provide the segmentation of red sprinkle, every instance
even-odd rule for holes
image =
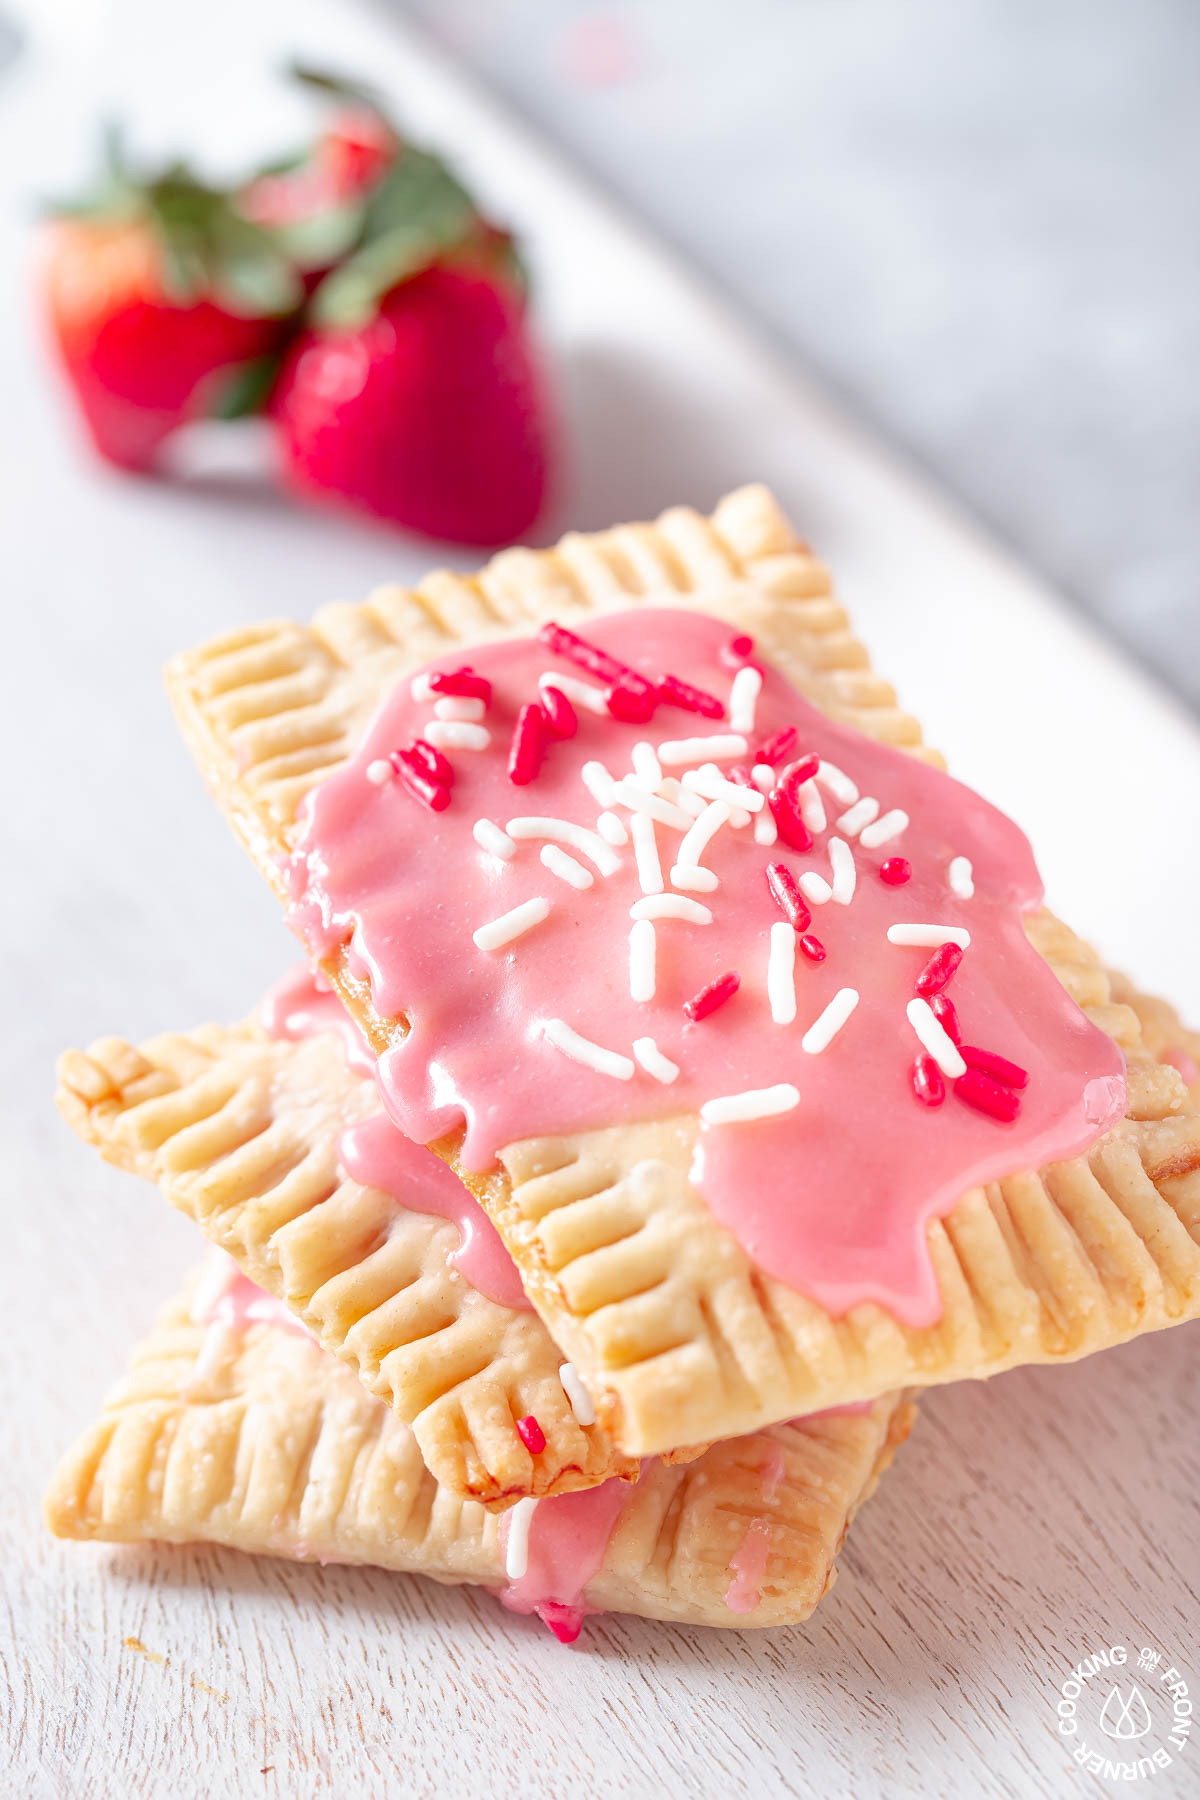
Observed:
[[[553,622],[548,622],[539,629],[538,638],[560,657],[573,663],[607,684],[620,680],[622,676],[634,673],[627,666],[587,640]]]
[[[542,688],[540,703],[548,732],[556,739],[565,740],[575,736],[578,729],[578,717],[572,702],[561,690],[548,683]]]
[[[969,1070],[973,1070],[1009,1088],[1022,1090],[1027,1086],[1029,1078],[1028,1071],[996,1053],[974,1046],[960,1045],[960,1052]]]
[[[621,675],[609,688],[605,696],[607,709],[612,717],[623,723],[644,724],[653,716],[657,703],[657,689],[642,676],[631,670]]]
[[[454,770],[447,758],[434,746],[422,738],[417,738],[408,749],[400,751],[394,754],[414,766],[436,784],[448,788],[453,786]]]
[[[911,878],[912,870],[910,862],[903,857],[895,856],[889,858],[882,863],[878,871],[882,881],[889,886],[905,885]]]
[[[513,785],[526,785],[536,778],[541,768],[547,746],[547,725],[546,716],[539,703],[527,703],[521,707],[512,738],[508,762],[508,776]]]
[[[944,993],[939,993],[932,996],[929,1001],[930,1009],[948,1035],[956,1045],[961,1045],[962,1040],[960,1027],[955,1007]]]
[[[808,753],[788,766],[785,770],[780,784],[795,804],[800,786],[816,775],[821,761],[817,753]]]
[[[937,948],[917,978],[915,989],[917,995],[927,997],[937,993],[948,984],[962,961],[963,949],[953,942],[945,942]]]
[[[661,678],[656,685],[659,702],[712,719],[720,719],[725,717],[725,707],[717,697],[688,683],[673,675],[668,675]]]
[[[529,1415],[516,1420],[516,1431],[522,1442],[532,1455],[540,1454],[546,1448],[546,1438],[544,1432],[535,1416]]]
[[[746,663],[753,653],[755,645],[753,637],[748,634],[738,634],[725,642],[718,651],[719,658],[726,667],[738,667]]]
[[[488,679],[478,674],[467,665],[455,671],[439,673],[429,677],[429,689],[439,695],[481,699],[486,706],[490,704],[492,695],[492,684]]]
[[[798,937],[798,944],[805,957],[814,962],[819,963],[825,960],[827,953],[824,945],[815,935],[805,934]]]
[[[690,1020],[697,1023],[707,1017],[732,997],[740,988],[740,976],[735,972],[727,972],[710,983],[684,1005],[683,1010]]]
[[[967,1072],[954,1082],[954,1091],[958,1098],[978,1111],[1002,1122],[1012,1122],[1020,1111],[1020,1098],[1011,1087],[1002,1085],[976,1069],[968,1068]]]
[[[566,1645],[575,1642],[580,1634],[585,1614],[580,1607],[553,1600],[545,1600],[538,1603],[535,1609],[544,1623],[560,1643]]]
[[[389,759],[398,779],[411,795],[434,812],[444,811],[449,805],[451,797],[449,788],[436,780],[423,770],[411,752],[394,752]]]
[[[914,1062],[911,1073],[911,1083],[917,1099],[924,1105],[931,1108],[939,1107],[943,1104],[946,1092],[945,1082],[942,1072],[932,1057],[927,1054],[920,1054]]]
[[[801,851],[811,850],[813,843],[812,834],[804,823],[794,802],[783,786],[775,786],[768,795],[768,805],[776,824],[780,838],[792,848]]]
[[[803,897],[789,868],[781,862],[771,862],[766,867],[766,879],[770,893],[784,915],[798,932],[805,931],[812,921],[811,912]]]
[[[738,785],[757,790],[757,785],[754,780],[752,772],[748,765],[741,763],[729,766],[726,772],[726,779]]]
[[[787,725],[782,727],[760,743],[754,755],[755,762],[777,766],[788,757],[796,744],[798,733],[795,726]]]

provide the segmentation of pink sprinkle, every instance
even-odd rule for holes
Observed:
[[[722,719],[725,715],[725,707],[717,697],[688,683],[673,675],[668,675],[661,678],[656,685],[659,702],[712,719]]]
[[[432,746],[424,745],[422,740],[410,749],[393,752],[388,758],[398,779],[411,795],[434,812],[444,811],[449,805],[451,797],[448,783],[438,780],[418,752],[420,746],[444,762]]]
[[[547,622],[538,631],[538,639],[549,647],[556,655],[574,664],[609,685],[634,672],[624,664],[584,638],[553,622]]]
[[[1020,1098],[1011,1087],[1002,1085],[977,1069],[968,1068],[967,1072],[955,1081],[954,1088],[957,1097],[976,1110],[1001,1122],[1011,1122],[1016,1118],[1020,1108]]]
[[[798,932],[805,931],[811,923],[811,912],[802,895],[790,870],[782,862],[771,862],[766,867],[766,879],[770,893],[784,915]]]
[[[750,767],[742,762],[729,767],[726,773],[726,778],[736,784],[758,791]]]
[[[798,791],[801,786],[816,775],[820,765],[820,758],[814,753],[809,753],[788,766],[784,773],[781,784],[794,804],[798,804]]]
[[[698,1022],[707,1017],[731,998],[740,988],[740,976],[735,972],[727,972],[710,983],[684,1005],[684,1012],[692,1022]]]
[[[930,1009],[947,1034],[955,1044],[961,1046],[962,1036],[956,1010],[953,1004],[943,992],[932,996],[929,1001]]]
[[[916,1058],[911,1071],[911,1083],[917,1099],[924,1105],[931,1108],[940,1107],[944,1102],[946,1091],[944,1078],[938,1065],[930,1055],[923,1053]]]
[[[915,986],[916,995],[926,997],[938,993],[946,986],[958,968],[963,958],[963,948],[952,942],[946,942],[939,946],[930,958],[918,977]]]
[[[457,670],[436,674],[428,677],[428,685],[431,692],[445,696],[475,698],[482,700],[485,706],[490,705],[492,694],[492,683],[486,678],[479,675],[467,665]]]
[[[553,1600],[546,1600],[538,1603],[534,1610],[561,1644],[572,1644],[579,1637],[585,1615],[581,1608]]]
[[[611,716],[622,723],[643,724],[649,721],[655,710],[657,702],[657,690],[644,677],[631,670],[612,683],[605,695],[606,706]]]
[[[540,704],[545,718],[546,728],[555,739],[565,740],[574,737],[578,729],[578,717],[572,702],[561,690],[548,683],[542,689]]]
[[[776,785],[768,796],[768,805],[775,822],[780,838],[793,849],[800,851],[811,850],[814,838],[801,817],[794,801],[784,787]]]
[[[435,747],[422,738],[417,738],[409,750],[398,752],[399,756],[415,763],[432,781],[447,788],[452,787],[454,780],[454,771],[448,759]]]
[[[539,704],[534,702],[521,706],[512,738],[508,763],[508,777],[514,785],[526,785],[536,778],[541,768],[547,746],[546,716]]]
[[[786,759],[794,748],[798,735],[796,727],[788,725],[781,728],[762,741],[754,755],[754,762],[777,766]]]
[[[906,884],[911,878],[912,870],[910,862],[905,857],[895,856],[884,861],[878,870],[882,881],[889,886],[898,886]]]
[[[748,634],[738,634],[725,642],[718,651],[719,658],[725,666],[737,668],[745,664],[752,655],[755,647],[753,637]]]
[[[960,1052],[969,1070],[974,1070],[1009,1088],[1022,1090],[1027,1086],[1029,1078],[1027,1070],[998,1054],[975,1046],[960,1045]]]
[[[534,1414],[516,1420],[516,1431],[522,1442],[529,1452],[534,1455],[540,1454],[546,1448],[546,1440],[544,1432]]]
[[[798,937],[798,944],[805,957],[814,962],[819,963],[825,961],[827,953],[825,947],[819,938],[812,934],[805,934]]]

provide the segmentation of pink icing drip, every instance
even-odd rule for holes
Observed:
[[[458,754],[452,806],[438,815],[423,811],[398,785],[367,782],[366,765],[417,735],[428,713],[403,681],[375,715],[353,760],[311,794],[289,880],[291,921],[317,956],[346,943],[385,1018],[404,1012],[412,1030],[379,1064],[385,1106],[407,1135],[423,1143],[465,1124],[464,1164],[489,1169],[504,1146],[520,1139],[687,1111],[716,1096],[794,1081],[802,1103],[782,1117],[702,1128],[692,1174],[710,1207],[760,1267],[836,1313],[876,1300],[907,1325],[931,1325],[941,1313],[925,1232],[971,1185],[1082,1151],[1123,1113],[1124,1063],[1113,1041],[1088,1021],[1025,939],[1021,915],[1041,902],[1041,885],[1026,838],[996,809],[940,771],[825,719],[768,664],[757,711],[756,741],[789,723],[799,727],[798,753],[812,749],[845,771],[884,811],[902,806],[912,821],[902,836],[872,852],[855,845],[858,881],[852,904],[817,907],[813,926],[829,953],[820,965],[796,958],[798,1018],[791,1028],[772,1024],[764,995],[768,928],[780,918],[763,878],[767,860],[829,874],[827,843],[842,808],[825,792],[830,828],[810,853],[755,847],[749,831],[720,830],[703,858],[720,880],[710,925],[671,921],[658,926],[658,994],[649,1005],[632,1001],[627,975],[630,904],[640,898],[632,853],[622,852],[620,870],[581,895],[555,879],[529,843],[504,862],[473,843],[473,822],[535,813],[593,826],[597,809],[578,773],[594,757],[623,774],[634,742],[728,731],[728,725],[663,707],[649,725],[628,725],[581,711],[577,737],[553,744],[537,781],[518,789],[506,779],[505,754],[515,715],[556,659],[531,638],[478,647],[472,663],[493,682],[491,751]],[[1018,1120],[1001,1126],[950,1096],[937,1112],[916,1104],[908,1080],[918,1046],[904,1013],[928,951],[889,944],[887,926],[911,921],[967,926],[973,941],[951,990],[968,1041],[1003,1054],[1031,1072]],[[588,634],[607,651],[651,676],[666,671],[711,691],[728,692],[719,653],[729,628],[687,610],[648,610],[596,619]],[[541,1033],[546,1019],[559,1017],[584,1037],[627,1055],[633,1039],[650,1035],[682,1071],[669,1089],[640,1071],[623,1083],[565,1058]],[[473,946],[472,930],[538,894],[553,901],[551,916],[507,949],[489,956]],[[799,1039],[838,989],[858,989],[859,1007],[824,1054],[805,1055]],[[688,1025],[682,1003],[721,972],[739,970],[742,990],[708,1021]],[[912,863],[912,880],[899,891],[878,879],[878,865],[900,851]],[[974,898],[951,893],[946,870],[957,855],[973,863]],[[665,870],[679,837],[658,827]]]
[[[312,1343],[312,1336],[300,1319],[290,1312],[283,1302],[268,1294],[242,1273],[231,1257],[221,1286],[214,1285],[195,1317],[196,1322],[202,1324],[217,1324],[242,1333],[252,1324],[263,1324],[299,1335]]]
[[[577,1637],[584,1617],[597,1611],[581,1598],[601,1566],[616,1522],[632,1490],[631,1485],[615,1478],[590,1489],[552,1496],[538,1501],[531,1520],[526,1574],[499,1593],[504,1606],[522,1614],[537,1613],[562,1642],[572,1642]],[[506,1550],[511,1514],[505,1514],[500,1527],[501,1547]]]
[[[785,1461],[782,1450],[778,1445],[772,1443],[760,1469],[763,1499],[769,1503],[774,1498],[786,1472]]]
[[[440,1157],[408,1138],[381,1112],[348,1127],[339,1140],[338,1158],[352,1179],[388,1194],[408,1210],[445,1217],[458,1226],[462,1242],[450,1259],[471,1285],[500,1304],[529,1311],[529,1304],[514,1264],[489,1218],[469,1191]],[[265,1030],[274,1037],[296,1040],[324,1032],[336,1032],[350,1067],[374,1076],[376,1061],[342,1005],[319,974],[300,962],[269,991],[259,1013]]]
[[[735,1573],[725,1595],[726,1605],[729,1611],[745,1616],[756,1609],[761,1600],[761,1585],[765,1575],[771,1547],[771,1528],[767,1519],[757,1518],[751,1521],[740,1546],[731,1558],[728,1566]]]

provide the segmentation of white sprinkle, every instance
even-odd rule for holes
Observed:
[[[661,798],[627,776],[616,785],[615,799],[633,811],[643,813],[665,825],[686,832],[691,822],[690,815],[674,804]]]
[[[597,819],[597,831],[606,842],[615,847],[623,847],[629,843],[629,835],[623,822],[614,812],[604,810]]]
[[[630,818],[630,831],[632,835],[639,886],[644,894],[655,894],[663,892],[664,884],[653,819],[644,814],[636,813]]]
[[[776,843],[778,834],[775,819],[768,809],[764,809],[754,819],[754,840],[757,845],[768,847],[772,846]]]
[[[740,734],[724,733],[705,737],[693,737],[662,742],[658,747],[658,758],[663,766],[677,766],[697,762],[704,758],[712,759],[733,760],[747,753],[748,746],[746,738]]]
[[[959,856],[952,859],[949,865],[948,874],[949,885],[953,893],[960,898],[968,899],[974,896],[973,867],[971,861],[965,857]]]
[[[824,878],[812,871],[807,871],[798,876],[798,885],[803,895],[811,904],[822,905],[828,902],[832,895],[832,888]]]
[[[751,773],[757,787],[765,794],[769,794],[776,782],[776,772],[770,763],[757,763],[753,765]]]
[[[938,1019],[925,999],[917,997],[908,1002],[906,1012],[909,1022],[925,1050],[929,1053],[947,1078],[956,1080],[966,1072],[966,1064],[957,1047]]]
[[[848,837],[855,836],[878,817],[879,811],[879,802],[872,797],[864,796],[839,817],[836,822],[839,829]]]
[[[539,689],[543,691],[548,687],[554,687],[576,706],[603,716],[607,711],[605,690],[571,676],[554,671],[546,671],[539,676],[538,683]]]
[[[214,1246],[210,1248],[201,1267],[200,1274],[193,1289],[189,1305],[189,1318],[194,1323],[200,1324],[208,1322],[218,1304],[229,1292],[236,1282],[240,1273],[238,1265],[228,1253]]]
[[[582,781],[597,804],[606,809],[614,804],[616,784],[611,774],[602,762],[594,760],[583,763],[580,773]]]
[[[559,1368],[559,1378],[565,1394],[577,1423],[584,1428],[592,1426],[597,1420],[594,1405],[573,1363],[567,1362]]]
[[[540,853],[540,860],[546,868],[577,890],[582,891],[593,887],[595,877],[591,871],[554,843],[544,845]]]
[[[730,808],[723,801],[714,801],[705,806],[703,813],[690,825],[679,846],[676,859],[679,866],[696,865],[716,832],[730,820]]]
[[[192,1370],[191,1381],[200,1384],[205,1383],[213,1377],[238,1337],[237,1329],[228,1319],[216,1318],[209,1322]]]
[[[491,733],[484,725],[466,722],[435,720],[424,726],[422,735],[427,742],[437,748],[449,748],[479,751],[487,749],[491,742]]]
[[[387,759],[376,759],[369,763],[366,769],[366,777],[372,784],[381,786],[385,784],[392,778],[393,772],[392,766]]]
[[[480,818],[474,823],[473,834],[475,841],[486,851],[504,860],[510,860],[517,853],[517,846],[513,839],[488,818]]]
[[[790,1111],[799,1104],[800,1092],[793,1084],[782,1083],[771,1087],[748,1091],[707,1101],[700,1108],[700,1118],[710,1124],[745,1122]]]
[[[693,818],[700,817],[708,803],[704,797],[691,788],[674,781],[674,778],[667,778],[660,790],[666,798],[670,799]],[[671,787],[674,791],[669,791],[668,782]]]
[[[732,808],[730,815],[730,827],[734,830],[738,830],[750,825],[752,813],[739,808]],[[756,815],[761,817],[761,811]]]
[[[814,780],[810,779],[799,786],[796,797],[802,820],[809,830],[814,833],[822,832],[826,829],[827,819],[824,805]]]
[[[561,1019],[549,1019],[543,1023],[543,1034],[551,1044],[569,1058],[606,1075],[622,1081],[633,1079],[634,1065],[631,1059],[597,1044],[577,1033]]]
[[[653,746],[649,742],[643,741],[634,745],[632,753],[632,762],[634,773],[639,783],[651,792],[657,792],[663,779],[662,770]]]
[[[671,868],[671,883],[677,888],[697,892],[715,892],[719,886],[719,878],[714,872],[703,866],[690,864],[685,865],[677,864]]]
[[[735,733],[749,733],[754,730],[756,708],[763,681],[762,672],[750,664],[739,669],[731,685],[729,705],[729,723]]]
[[[759,812],[766,805],[765,797],[760,790],[728,781],[714,764],[707,764],[698,769],[688,769],[683,778],[684,786],[710,799],[724,800],[731,808],[747,814]]]
[[[844,806],[850,806],[859,798],[859,792],[855,783],[837,766],[822,760],[819,764],[816,779],[822,782],[837,801]]]
[[[790,1024],[797,1014],[794,973],[796,942],[796,934],[791,924],[782,920],[771,924],[767,976],[767,990],[772,1018],[776,1023]]]
[[[434,706],[435,719],[442,721],[477,722],[484,718],[486,710],[484,701],[479,697],[456,696],[446,696],[437,699]]]
[[[423,673],[413,678],[410,689],[411,697],[416,704],[426,704],[435,698],[431,684],[431,678],[429,674]]]
[[[665,1085],[673,1083],[679,1075],[679,1067],[660,1051],[652,1037],[643,1037],[634,1041],[633,1047],[634,1054],[642,1068],[654,1078]]]
[[[916,923],[897,923],[887,929],[887,939],[891,944],[909,947],[936,947],[947,942],[954,943],[965,949],[971,942],[969,930],[948,925]]]
[[[545,920],[551,910],[551,902],[543,896],[535,896],[473,932],[473,941],[480,950],[491,951],[501,948],[522,935],[537,924]]]
[[[513,839],[546,838],[564,843],[586,856],[604,876],[611,876],[620,866],[620,860],[611,847],[596,833],[573,822],[543,816],[520,816],[507,821],[505,829]]]
[[[699,924],[711,924],[713,917],[712,912],[700,903],[679,894],[663,893],[647,897],[633,904],[630,909],[630,918],[655,920],[664,919],[682,920]]]
[[[828,846],[832,873],[831,896],[834,902],[843,905],[849,905],[853,897],[856,885],[856,866],[852,850],[843,839],[832,837]]]
[[[800,1041],[802,1049],[811,1054],[818,1054],[825,1050],[851,1015],[860,1000],[858,991],[849,987],[839,990]]]
[[[646,1003],[654,999],[656,990],[656,932],[652,922],[641,918],[632,924],[629,936],[629,981],[631,998],[637,1003]]]
[[[862,831],[860,838],[860,842],[864,848],[873,849],[901,834],[909,826],[909,816],[901,809],[892,809]]]
[[[530,1532],[534,1511],[539,1501],[534,1497],[525,1497],[517,1502],[510,1510],[507,1521],[505,1556],[505,1573],[508,1580],[514,1582],[522,1580],[528,1572]]]

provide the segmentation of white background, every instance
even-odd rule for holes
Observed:
[[[959,772],[1017,815],[1034,836],[1053,901],[1130,971],[1200,1009],[1195,811],[1200,745],[1186,717],[1081,629],[1074,615],[754,344],[678,270],[490,104],[373,11],[309,0],[211,1],[184,24],[165,6],[125,0],[104,9],[40,12],[47,33],[0,87],[2,497],[6,570],[0,709],[6,789],[3,1312],[9,1340],[0,1567],[8,1623],[0,1626],[19,1793],[336,1793],[546,1794],[1054,1795],[1100,1791],[1070,1767],[1053,1725],[1057,1687],[1076,1658],[1111,1640],[1160,1648],[1198,1678],[1194,1325],[1057,1372],[1028,1371],[934,1395],[896,1469],[854,1530],[837,1590],[809,1628],[762,1638],[600,1621],[574,1653],[478,1596],[390,1577],[269,1565],[207,1551],[111,1553],[49,1543],[36,1514],[46,1473],[195,1249],[190,1231],[153,1194],[96,1165],[57,1122],[49,1102],[53,1053],[108,1030],[130,1036],[243,1012],[290,954],[272,903],[206,801],[168,720],[158,669],[169,652],[246,618],[294,613],[427,568],[437,550],[291,509],[254,472],[257,443],[196,448],[186,483],[129,482],[88,462],[43,367],[27,291],[31,201],[83,166],[92,122],[107,103],[135,116],[144,141],[236,148],[303,123],[265,76],[285,49],[372,74],[528,234],[576,451],[556,525],[599,525],[766,477],[836,569],[865,637]],[[1183,1796],[1200,1780],[1200,1745],[1152,1788]]]

